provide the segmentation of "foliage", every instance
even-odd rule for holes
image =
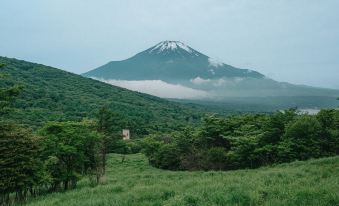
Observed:
[[[48,173],[51,174],[52,182],[52,190],[54,191],[59,189],[62,184],[66,191],[69,187],[74,188],[80,176],[86,174],[96,174],[98,181],[104,170],[104,159],[100,156],[103,155],[101,147],[102,147],[102,136],[98,133],[94,131],[90,122],[49,122],[38,132],[42,137],[43,151],[41,155],[46,165]]]
[[[337,155],[339,154],[339,111],[334,109],[322,110],[315,116],[304,114],[298,114],[298,110],[292,109],[282,112],[277,112],[273,114],[267,114],[237,115],[224,118],[212,116],[205,118],[203,125],[190,132],[185,131],[173,133],[169,135],[154,135],[149,137],[144,140],[144,152],[152,165],[163,169],[182,170],[224,170],[244,168],[256,168],[261,166],[306,159]]]
[[[7,112],[8,112],[9,108],[13,102],[16,96],[18,96],[21,89],[22,88],[18,86],[12,84],[7,87],[0,87],[0,114],[1,116]],[[1,73],[0,74],[0,80],[6,78],[6,75]],[[1,69],[7,65],[4,64],[0,64],[0,69]]]
[[[316,158],[322,156],[322,153],[327,151],[321,151],[321,146],[320,142],[321,138],[320,132],[322,128],[319,122],[315,117],[309,116],[304,116],[289,125],[286,129],[286,131],[283,137],[283,141],[289,142],[289,149],[281,151],[282,155],[286,158],[286,157],[290,156],[292,160],[296,159],[305,160],[311,158]],[[284,152],[287,151],[287,154]]]
[[[120,150],[121,144],[119,144],[119,143],[122,138],[122,128],[129,128],[128,122],[125,117],[119,114],[120,113],[115,113],[105,106],[99,110],[99,111],[97,115],[97,131],[103,134],[104,136],[104,142],[106,153],[113,152],[118,152],[114,150]]]
[[[17,201],[24,201],[29,190],[33,195],[35,186],[45,183],[46,177],[44,172],[42,163],[39,157],[40,150],[39,143],[39,138],[32,135],[31,131],[22,128],[10,123],[0,122],[0,152],[1,156],[0,161],[0,204],[9,203],[10,199],[10,194],[15,193]]]

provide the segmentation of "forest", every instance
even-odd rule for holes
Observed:
[[[5,87],[16,86],[22,89],[13,105],[14,108],[11,113],[3,114],[3,118],[24,124],[34,129],[39,129],[46,121],[80,121],[84,118],[95,118],[99,110],[104,106],[113,112],[124,128],[130,128],[134,136],[141,137],[156,132],[168,132],[176,130],[187,125],[192,125],[198,123],[207,109],[199,105],[183,104],[172,102],[153,96],[132,91],[100,82],[99,81],[87,78],[58,69],[34,63],[4,57],[0,57],[0,63],[7,65],[0,70],[7,77],[0,81],[0,86]]]

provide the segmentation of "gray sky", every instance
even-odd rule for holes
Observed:
[[[49,65],[76,73],[82,73],[102,65],[111,60],[122,60],[150,47],[163,40],[178,40],[205,54],[237,67],[254,69],[276,80],[308,85],[335,88],[339,89],[339,0],[222,0],[78,0],[0,0],[0,55]]]

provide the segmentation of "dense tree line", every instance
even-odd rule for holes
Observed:
[[[226,118],[220,118],[213,116],[205,118],[204,123],[200,128],[189,128],[182,132],[174,133],[170,135],[155,135],[147,137],[143,142],[144,151],[149,159],[150,164],[163,169],[180,170],[227,170],[243,168],[256,168],[261,166],[306,159],[337,155],[339,154],[339,111],[334,109],[321,110],[317,115],[300,114],[296,110],[292,109],[282,112],[277,112],[273,114],[241,115],[233,116]]]

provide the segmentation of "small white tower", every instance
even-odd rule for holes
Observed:
[[[123,140],[129,140],[130,138],[130,133],[129,129],[123,129],[122,133],[123,135]]]

